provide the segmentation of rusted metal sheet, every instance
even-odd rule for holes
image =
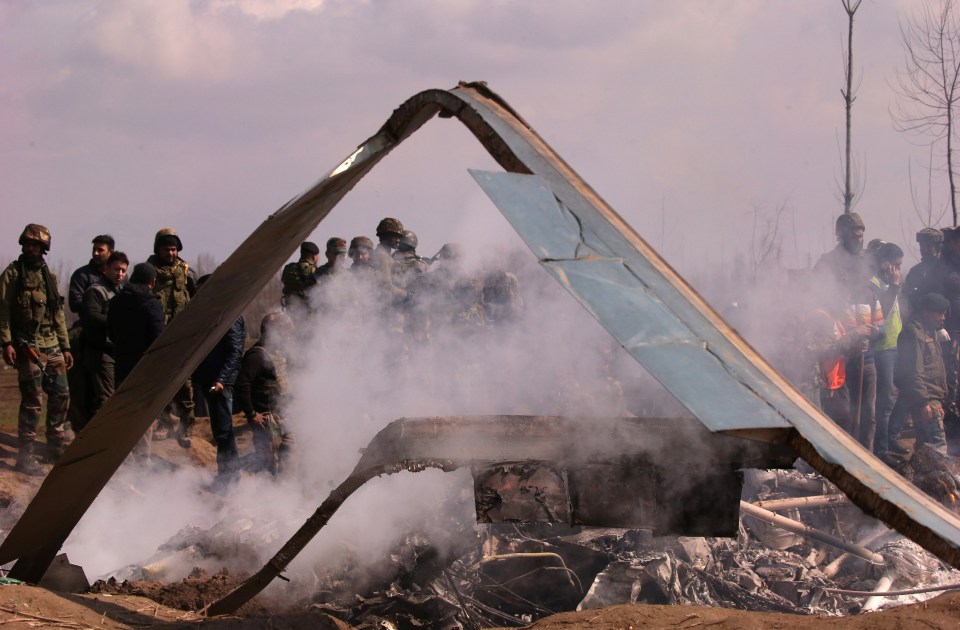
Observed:
[[[506,212],[516,220],[515,226],[551,273],[640,361],[711,429],[766,439],[786,439],[811,465],[841,488],[861,508],[892,526],[954,566],[960,567],[960,520],[881,463],[810,404],[719,317],[688,284],[601,199],[501,98],[481,84],[463,84],[452,90],[431,90],[417,94],[399,107],[381,129],[315,185],[273,214],[219,267],[198,297],[175,319],[121,387],[51,471],[34,500],[0,547],[0,564],[19,558],[13,574],[37,579],[69,533],[166,402],[243,309],[350,188],[396,146],[434,115],[459,118],[507,172],[538,177],[515,187],[545,186],[557,202],[551,206],[542,194],[528,191],[534,202]],[[706,400],[696,381],[721,394],[718,400]],[[649,320],[651,338],[644,338],[643,320]]]

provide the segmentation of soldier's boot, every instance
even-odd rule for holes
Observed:
[[[193,429],[196,422],[196,418],[181,418],[179,431],[177,435],[177,441],[180,446],[187,449],[191,448],[192,442]]]
[[[162,441],[169,438],[173,432],[173,426],[172,419],[167,410],[164,410],[160,415],[153,430],[152,437],[152,441]]]
[[[37,462],[34,458],[35,442],[31,441],[20,443],[16,462],[15,466],[15,470],[24,474],[34,476],[38,476],[44,474],[44,469]]]
[[[74,432],[70,429],[69,424],[58,432],[48,433],[45,454],[45,461],[51,464],[55,464],[63,454],[67,447],[71,444],[75,437]]]

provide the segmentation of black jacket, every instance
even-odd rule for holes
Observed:
[[[93,258],[89,263],[75,270],[71,276],[69,285],[68,298],[69,307],[71,311],[78,314],[81,312],[84,292],[91,286],[105,280],[98,267],[94,265]]]
[[[165,325],[165,318],[159,298],[147,287],[142,285],[128,284],[110,301],[107,316],[107,328],[108,334],[114,345],[115,362],[115,377],[118,387],[156,338],[161,334]]]
[[[230,328],[218,342],[193,373],[193,380],[205,390],[217,382],[229,387],[235,383],[243,354],[245,338],[245,324],[243,316],[239,316]]]

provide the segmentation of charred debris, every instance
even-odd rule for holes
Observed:
[[[309,610],[333,616],[359,628],[383,628],[519,626],[556,612],[632,603],[699,605],[807,615],[847,615],[920,600],[937,592],[887,596],[882,593],[958,584],[960,573],[854,506],[838,488],[816,473],[793,469],[794,455],[785,448],[712,434],[695,421],[652,419],[602,419],[490,416],[401,419],[391,424],[372,441],[350,479],[335,490],[321,508],[324,520],[312,517],[262,571],[237,586],[236,576],[214,578],[235,588],[206,607],[208,613],[233,612],[253,596],[250,584],[265,586],[273,575],[285,580],[257,599],[252,610]],[[382,473],[467,468],[472,476],[476,522],[463,518],[464,511],[438,506],[426,531],[405,532],[382,561],[361,567],[358,550],[343,547],[332,561],[283,576],[286,565],[364,481]],[[240,513],[206,529],[186,527],[142,563],[117,573],[124,581],[97,582],[93,590],[143,592],[149,582],[175,582],[194,566],[234,566],[237,556],[257,557],[258,550],[274,548],[291,524]],[[925,455],[931,471],[917,474],[916,482],[942,488],[945,480],[957,480],[956,471],[934,453]],[[603,454],[612,440],[621,447],[618,455]],[[195,586],[197,568],[182,584]]]

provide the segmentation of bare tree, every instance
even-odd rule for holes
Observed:
[[[753,204],[752,210],[753,211],[750,250],[752,270],[752,277],[756,279],[758,272],[766,265],[774,261],[779,262],[782,255],[782,239],[780,233],[781,221],[787,209],[786,201],[771,209],[766,208]]]
[[[900,24],[901,37],[905,54],[905,66],[898,74],[896,89],[899,97],[893,123],[897,130],[925,136],[930,145],[944,146],[945,170],[949,184],[950,204],[954,226],[958,223],[954,158],[954,119],[960,98],[960,22],[954,0],[941,0],[938,6],[932,3],[922,5]]]
[[[842,192],[842,197],[844,205],[844,213],[851,213],[856,196],[863,190],[854,190],[855,184],[852,173],[852,107],[855,99],[853,83],[853,27],[855,14],[863,0],[840,0],[848,17],[848,25],[847,46],[844,52],[844,68],[845,88],[840,90],[845,102],[846,124],[845,160],[843,170],[844,182]],[[859,176],[855,179],[859,182]]]

